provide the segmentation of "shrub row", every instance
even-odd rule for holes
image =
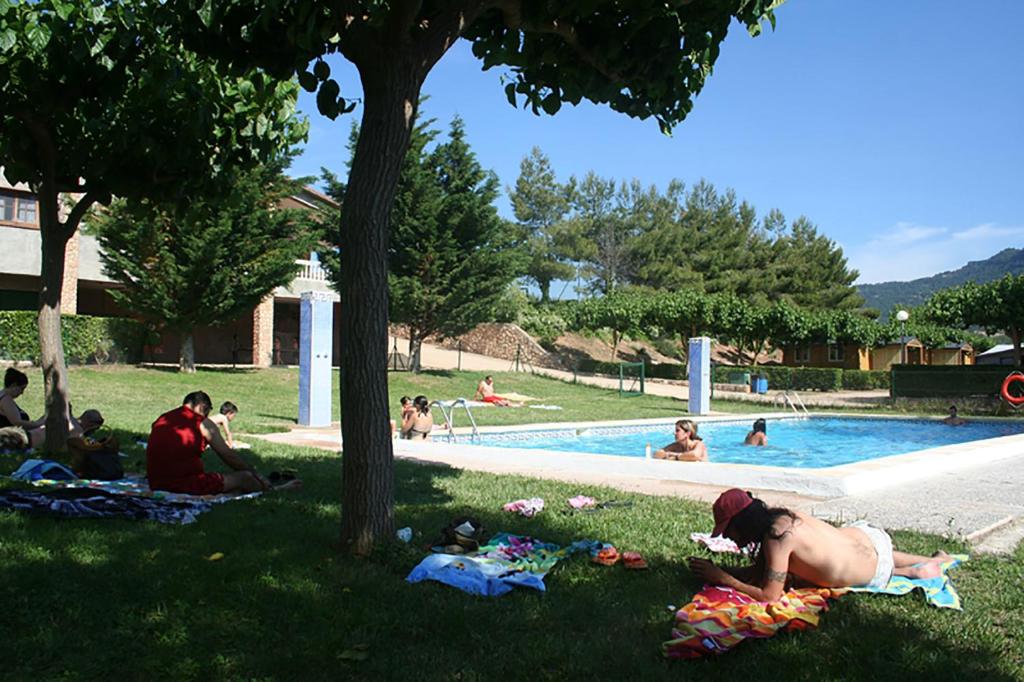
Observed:
[[[132,319],[97,317],[78,315],[63,315],[61,322],[63,344],[66,362],[73,364],[116,362],[137,362],[141,359],[143,344],[147,331],[143,324]],[[36,311],[0,311],[0,359],[15,361],[29,360],[36,364],[40,362],[40,349]]]

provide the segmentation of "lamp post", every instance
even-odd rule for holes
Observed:
[[[900,309],[896,314],[896,318],[900,323],[901,336],[900,340],[901,348],[901,364],[906,364],[906,344],[905,323],[909,317],[909,313],[905,310]]]

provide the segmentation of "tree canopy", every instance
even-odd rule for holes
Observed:
[[[67,381],[60,331],[60,298],[65,246],[89,208],[114,196],[156,198],[215,190],[215,180],[222,168],[250,166],[293,144],[305,136],[305,124],[294,117],[296,86],[250,69],[238,69],[230,75],[219,65],[184,48],[168,5],[150,0],[124,0],[120,2],[48,0],[0,1],[0,154],[8,180],[27,183],[39,197],[42,260],[39,325],[47,411],[46,450],[63,450],[67,429]],[[71,206],[65,214],[60,207],[61,192],[70,198]]]

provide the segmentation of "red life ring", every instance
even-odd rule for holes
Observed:
[[[1000,393],[1002,398],[1015,409],[1024,405],[1024,395],[1015,396],[1010,393],[1009,389],[1012,384],[1017,382],[1024,383],[1024,374],[1018,371],[1010,374],[1006,377],[1002,385]]]

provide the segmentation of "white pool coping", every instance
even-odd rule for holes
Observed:
[[[429,459],[464,468],[494,471],[496,467],[524,474],[542,474],[546,477],[571,479],[575,476],[586,475],[610,478],[622,477],[790,492],[814,497],[829,498],[860,494],[949,472],[1014,458],[1024,459],[1024,434],[950,445],[825,468],[779,467],[708,462],[680,462],[601,454],[487,446],[462,442],[395,441],[395,455]],[[480,434],[641,425],[672,425],[674,418],[602,422],[553,423],[479,428]],[[689,418],[699,423],[750,421],[757,417],[772,419],[793,418],[793,413],[776,413]],[[822,413],[811,412],[808,416],[814,417],[920,421],[921,417]],[[456,429],[457,437],[467,439],[469,435],[462,429]],[[998,419],[973,421],[1004,421]]]

